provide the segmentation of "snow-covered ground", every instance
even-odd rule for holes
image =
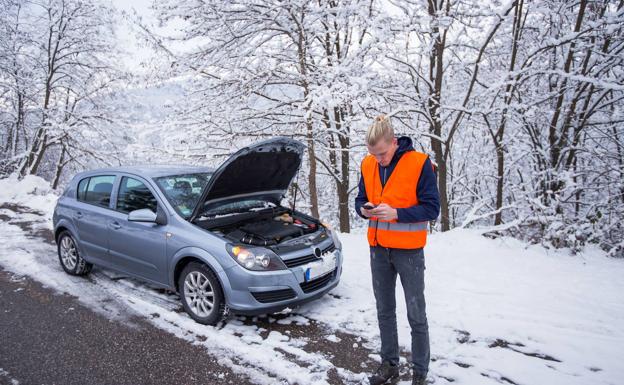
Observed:
[[[588,248],[581,254],[572,256],[566,251],[547,250],[540,246],[529,246],[513,239],[489,239],[472,230],[457,230],[431,236],[426,251],[426,293],[431,339],[432,360],[429,377],[437,384],[501,384],[618,384],[624,382],[624,330],[619,326],[624,319],[624,261],[607,258],[600,250]],[[195,323],[181,311],[176,295],[163,293],[133,280],[117,277],[112,272],[96,269],[88,279],[67,276],[58,265],[55,247],[36,234],[51,228],[50,218],[56,197],[42,179],[29,177],[20,182],[14,179],[0,180],[0,242],[4,246],[0,254],[0,266],[18,276],[27,275],[56,290],[76,296],[81,302],[113,319],[131,323],[134,316],[144,317],[157,326],[193,344],[203,346],[236,372],[247,375],[258,383],[327,384],[331,370],[345,383],[365,383],[366,373],[340,366],[325,349],[314,350],[313,340],[305,335],[306,328],[323,329],[325,344],[338,344],[347,336],[354,338],[353,349],[378,351],[378,333],[365,236],[361,234],[341,235],[345,256],[344,271],[340,285],[328,295],[291,312],[269,317],[267,321],[282,325],[281,331],[268,331],[250,318],[234,317],[220,327],[209,327]],[[410,351],[409,331],[402,292],[397,281],[399,336],[402,349]]]

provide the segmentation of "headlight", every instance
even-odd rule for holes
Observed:
[[[321,223],[326,229],[327,233],[329,233],[334,242],[335,247],[339,249],[342,249],[342,245],[340,240],[338,237],[337,233],[329,223],[325,222],[322,221]]]
[[[286,269],[286,267],[283,262],[275,253],[268,249],[257,247],[249,247],[238,245],[227,244],[226,249],[230,255],[234,258],[235,261],[248,270],[263,271],[281,270]]]

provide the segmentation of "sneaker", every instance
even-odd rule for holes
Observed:
[[[389,361],[384,361],[378,368],[374,374],[369,377],[369,381],[370,385],[379,385],[387,383],[390,380],[399,377],[399,369],[398,365],[391,365]]]
[[[426,385],[427,383],[427,377],[416,373],[413,373],[412,382],[411,384],[414,385]]]

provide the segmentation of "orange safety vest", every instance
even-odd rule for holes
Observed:
[[[418,204],[417,186],[424,163],[428,158],[426,154],[414,151],[408,151],[402,155],[390,176],[383,187],[380,179],[378,163],[373,155],[367,155],[362,162],[361,169],[368,200],[375,205],[385,203],[394,208],[407,208]],[[406,223],[400,223],[395,220],[389,221],[380,220],[372,216],[369,220],[368,233],[368,241],[371,246],[381,246],[391,248],[410,249],[423,248],[426,243],[428,222]]]

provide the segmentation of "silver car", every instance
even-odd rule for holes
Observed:
[[[341,275],[342,258],[341,245],[335,233],[314,218],[280,204],[301,163],[304,147],[300,142],[286,138],[276,138],[241,149],[215,170],[201,167],[155,166],[118,167],[84,172],[75,176],[57,202],[53,219],[59,258],[62,268],[71,275],[85,275],[96,265],[123,273],[179,293],[185,311],[199,323],[215,324],[230,311],[240,314],[257,314],[274,312],[318,298],[336,286]]]

